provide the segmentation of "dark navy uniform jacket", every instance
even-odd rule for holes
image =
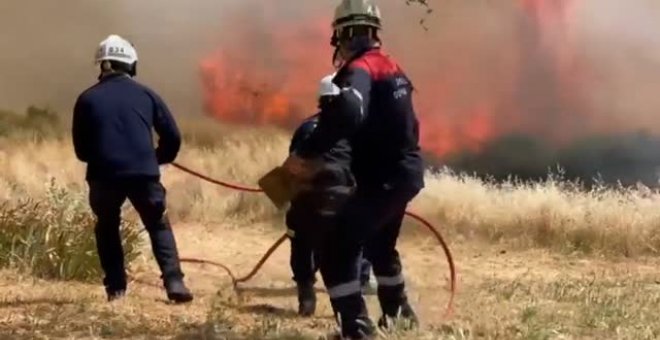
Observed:
[[[319,163],[320,167],[312,179],[311,185],[312,189],[301,194],[292,201],[292,206],[302,206],[311,207],[315,204],[318,206],[329,199],[335,198],[336,200],[340,200],[349,194],[351,189],[355,186],[355,180],[351,172],[351,149],[348,141],[344,139],[338,141],[320,156]],[[300,146],[302,146],[313,133],[317,126],[319,120],[320,114],[316,114],[303,122],[294,133],[289,150],[291,153],[296,152]]]
[[[86,180],[101,180],[137,177],[160,177],[159,165],[172,162],[178,154],[181,144],[181,137],[178,127],[167,106],[156,93],[127,76],[122,74],[114,74],[103,78],[96,84],[85,91],[78,97],[74,109],[72,131],[74,148],[78,159],[87,163]],[[153,128],[159,136],[157,147],[154,147]]]
[[[342,90],[338,100],[333,101],[332,108],[321,112],[318,127],[296,152],[299,156],[307,159],[317,157],[327,151],[340,139],[349,138],[352,151],[352,170],[359,188],[381,188],[385,186],[396,186],[417,189],[424,188],[424,166],[419,147],[419,126],[413,106],[412,97],[413,86],[396,62],[386,55],[378,48],[371,48],[359,54],[339,70],[334,81]]]

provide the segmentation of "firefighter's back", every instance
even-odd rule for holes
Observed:
[[[83,114],[85,139],[87,143],[88,165],[88,178],[92,179],[121,178],[138,176],[155,177],[159,176],[158,162],[154,146],[152,131],[154,124],[154,113],[160,100],[153,91],[126,76],[116,75],[103,80],[83,93],[79,99],[79,104]]]
[[[411,82],[395,61],[377,49],[372,49],[353,61],[348,67],[357,68],[366,71],[371,79],[371,89],[369,106],[366,119],[352,141],[354,165],[353,170],[359,184],[367,186],[385,184],[402,184],[419,188],[423,187],[423,164],[419,144],[419,124],[413,107],[412,96],[413,87]]]

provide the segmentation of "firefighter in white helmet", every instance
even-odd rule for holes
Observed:
[[[130,42],[117,35],[111,35],[100,43],[96,51],[95,60],[100,68],[99,82],[83,92],[76,101],[73,114],[72,135],[75,152],[79,160],[87,163],[86,179],[89,185],[90,205],[97,218],[95,233],[98,253],[105,276],[103,281],[109,301],[122,297],[127,289],[127,281],[120,232],[120,216],[122,204],[128,199],[137,211],[149,234],[154,255],[161,271],[164,285],[169,299],[175,302],[189,302],[194,298],[184,283],[175,239],[166,214],[166,192],[160,181],[159,165],[170,163],[177,157],[181,143],[181,136],[176,123],[166,104],[154,91],[132,79],[136,72],[138,58],[136,50]],[[159,138],[157,148],[153,147],[152,130],[156,131]]]
[[[387,329],[394,319],[403,319],[404,323],[413,327],[417,325],[417,317],[407,298],[402,268],[396,246],[399,233],[407,205],[424,186],[424,167],[419,146],[418,123],[412,100],[413,87],[410,81],[396,62],[382,51],[379,33],[382,27],[380,11],[372,0],[343,0],[336,10],[333,26],[334,30],[331,42],[336,49],[334,61],[339,68],[333,81],[341,89],[328,110],[322,111],[317,128],[284,164],[291,173],[300,177],[308,176],[313,170],[314,159],[326,152],[337,140],[348,139],[352,150],[352,171],[356,179],[356,189],[338,213],[336,235],[329,237],[324,247],[332,250],[332,256],[321,260],[321,272],[344,337],[356,339],[372,338],[377,329],[370,318],[360,290],[360,283],[357,277],[360,251],[364,246],[366,258],[371,262],[378,284],[378,296],[382,312],[378,325]]]
[[[355,182],[350,170],[350,147],[348,141],[342,139],[328,152],[323,155],[320,169],[308,182],[309,190],[302,193],[292,200],[290,208],[286,213],[287,234],[291,242],[290,264],[297,287],[298,295],[298,313],[302,316],[310,316],[314,314],[316,305],[316,298],[314,290],[314,285],[316,281],[315,274],[319,267],[319,243],[323,239],[324,231],[331,227],[335,222],[336,212],[354,187]],[[340,93],[340,89],[332,81],[335,74],[325,76],[320,82],[318,93],[318,108],[321,112],[328,107],[336,96]],[[294,152],[297,147],[312,133],[317,125],[319,113],[305,119],[295,132],[290,145],[290,152]],[[365,293],[370,292],[369,282],[371,267],[368,261],[362,259],[360,280]]]
[[[100,43],[95,56],[95,62],[101,66],[101,75],[114,71],[113,73],[122,72],[132,77],[136,76],[137,72],[137,67],[138,57],[137,52],[133,45],[128,41],[121,37],[113,34],[109,36]]]

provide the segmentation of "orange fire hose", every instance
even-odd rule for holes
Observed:
[[[192,258],[180,258],[181,262],[210,265],[222,268],[230,277],[235,288],[240,283],[246,282],[254,277],[269,258],[288,237],[285,233],[272,245],[248,274],[242,277],[236,277],[228,267],[220,263],[208,260]],[[453,310],[453,304],[456,291],[456,275],[455,266],[451,252],[446,242],[438,230],[428,221],[419,215],[406,210],[405,214],[425,226],[435,237],[442,247],[448,262],[450,273],[450,298],[446,308],[446,317],[450,316]],[[253,188],[237,185],[222,181],[217,180],[207,176],[174,162],[171,165],[182,171],[206,181],[216,185],[235,190],[254,193],[263,192],[261,188]]]
[[[263,192],[263,190],[259,188],[253,188],[236,185],[211,178],[200,173],[190,169],[175,162],[170,164],[182,171],[204,180],[213,184],[235,190],[239,191],[250,192]]]
[[[221,268],[227,272],[231,279],[234,286],[235,286],[239,283],[247,282],[255,276],[268,259],[279,247],[287,238],[287,234],[283,234],[267,251],[261,258],[252,270],[246,275],[242,277],[237,278],[228,267],[220,263],[208,260],[192,258],[181,258],[180,261],[190,263],[203,264],[215,266]]]

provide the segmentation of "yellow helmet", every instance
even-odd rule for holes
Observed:
[[[335,31],[352,26],[369,26],[378,29],[382,29],[381,22],[381,16],[379,8],[370,0],[342,0],[342,2],[336,9],[332,26]]]

